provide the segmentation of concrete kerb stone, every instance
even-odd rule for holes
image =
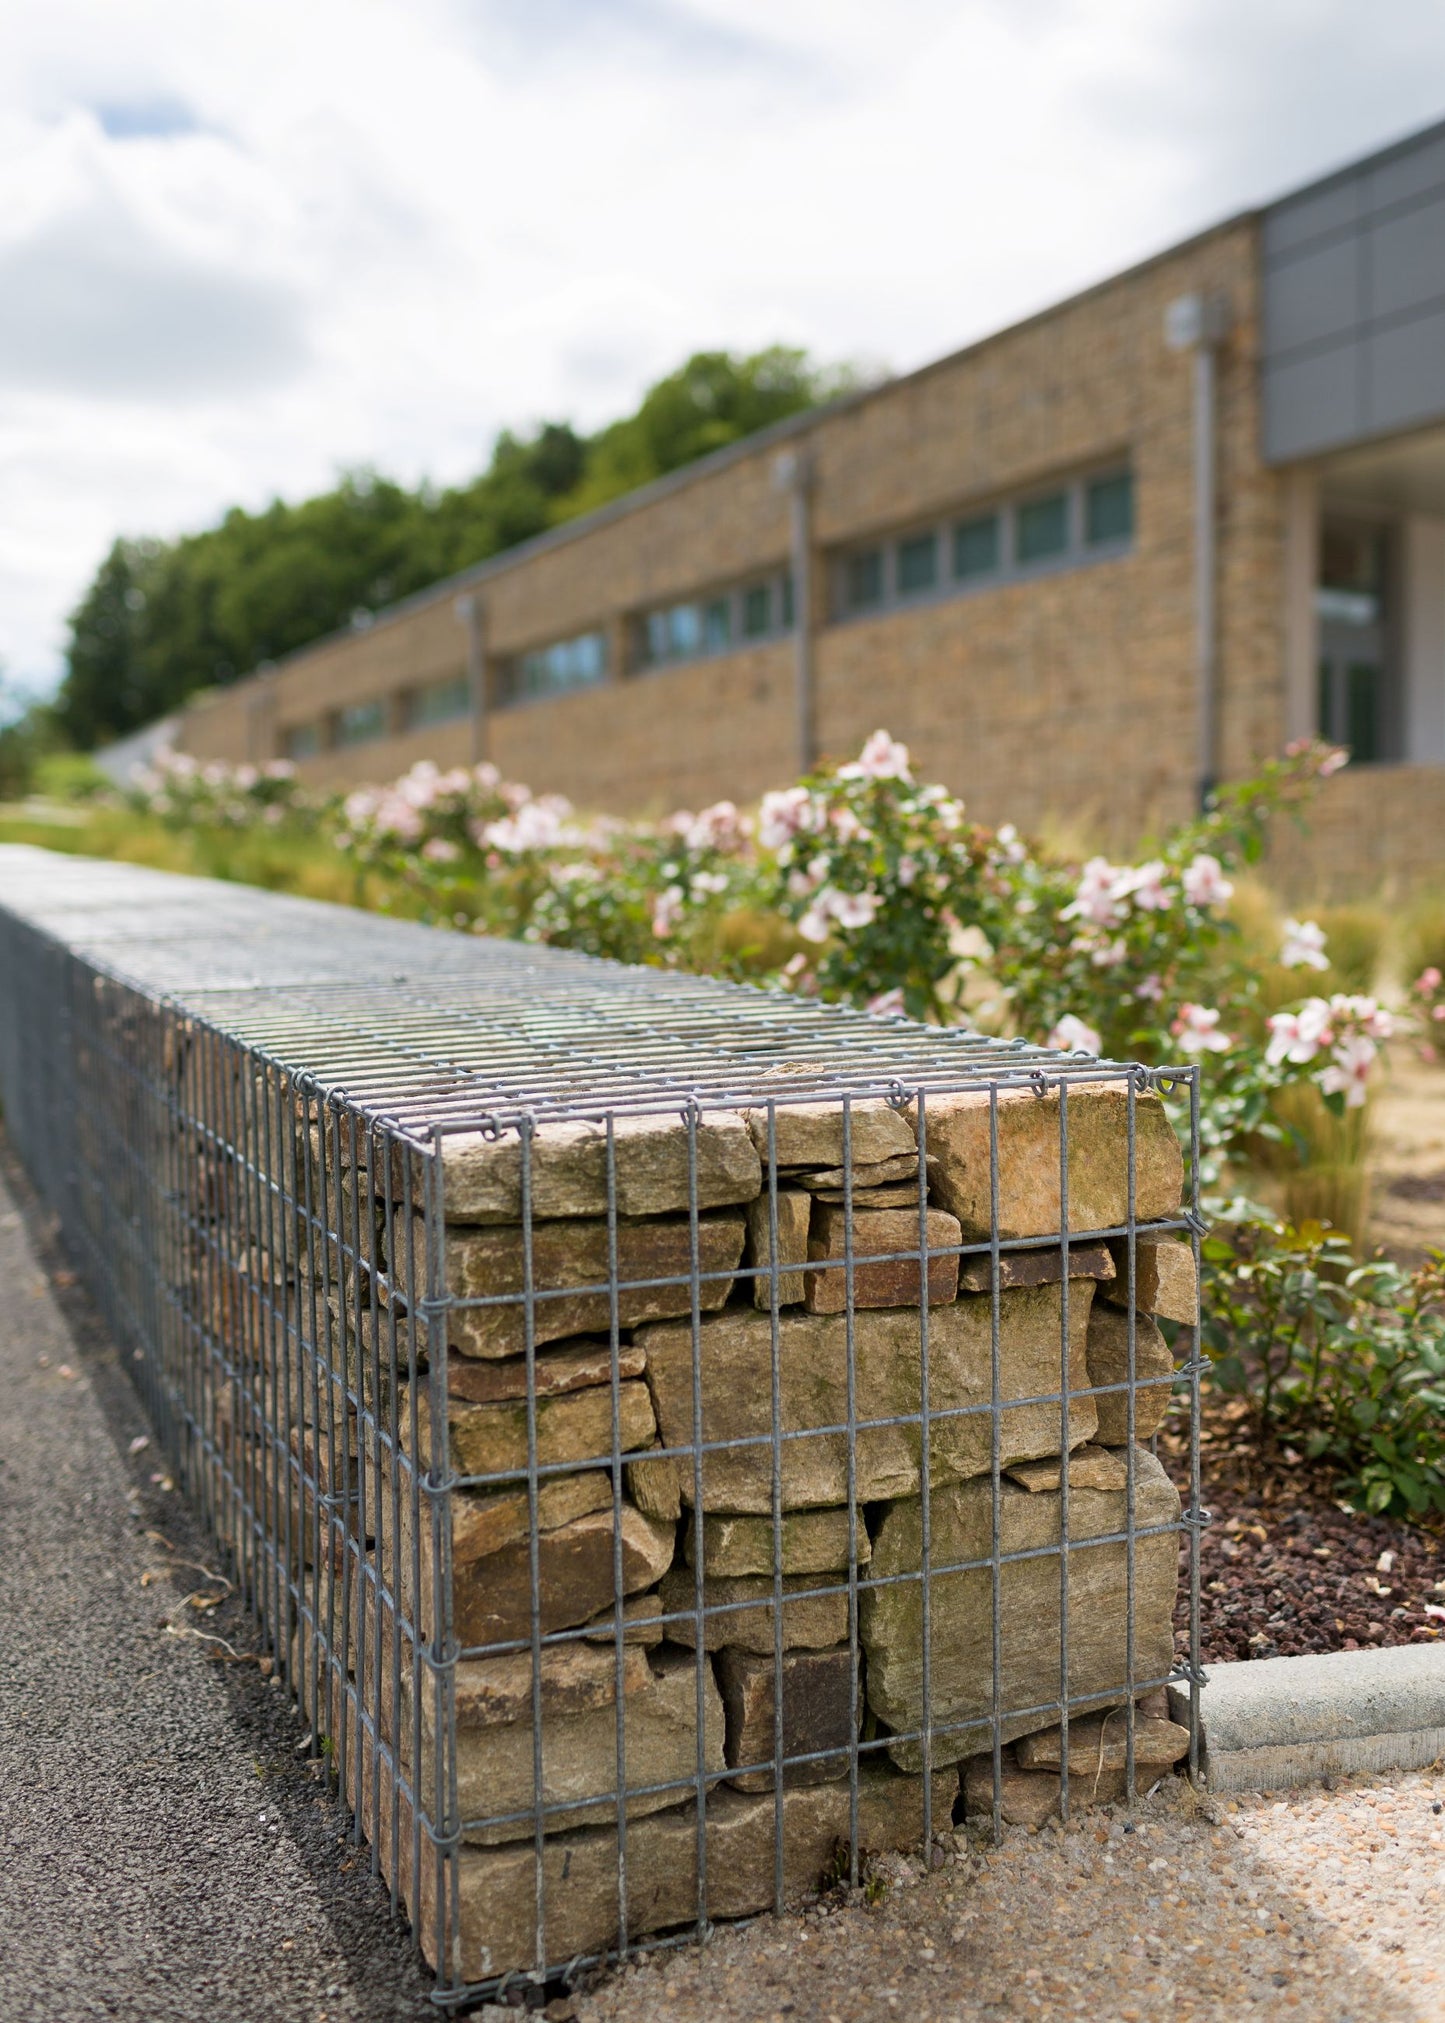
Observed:
[[[1285,1790],[1329,1776],[1424,1768],[1445,1755],[1445,1643],[1208,1665],[1200,1695],[1201,1771],[1210,1792]],[[1172,1718],[1188,1724],[1188,1687],[1170,1686]]]

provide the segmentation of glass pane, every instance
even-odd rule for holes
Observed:
[[[1062,492],[1018,506],[1016,513],[1017,558],[1023,564],[1064,554],[1068,546],[1068,495]]]
[[[999,524],[997,516],[993,514],[957,524],[953,531],[953,569],[955,577],[960,580],[992,573],[999,567]]]
[[[577,643],[579,651],[579,678],[585,685],[602,681],[606,672],[606,636],[598,631],[581,636]]]
[[[883,554],[880,549],[874,549],[849,557],[846,567],[846,584],[847,602],[850,608],[855,610],[868,608],[881,603],[883,591]]]
[[[932,532],[900,542],[897,552],[897,586],[900,594],[910,594],[933,587],[937,579],[937,537]]]
[[[668,613],[668,636],[670,656],[675,658],[695,655],[701,648],[701,626],[698,606],[691,604],[673,606]]]
[[[1347,700],[1348,720],[1346,740],[1355,762],[1373,762],[1379,758],[1378,696],[1379,688],[1379,669],[1372,663],[1349,663],[1347,671]]]
[[[754,638],[766,635],[771,626],[771,593],[769,584],[752,586],[744,592],[742,602],[742,629],[745,637]]]
[[[294,761],[316,754],[321,748],[320,724],[312,723],[291,727],[284,735],[283,742],[286,755]]]
[[[338,742],[343,745],[350,745],[374,739],[382,734],[385,726],[384,705],[378,700],[348,706],[340,712],[338,720]]]
[[[669,636],[667,614],[663,612],[650,612],[645,619],[645,659],[648,664],[658,664],[665,661],[669,654]]]
[[[1091,545],[1127,541],[1133,536],[1133,487],[1131,474],[1125,473],[1091,481],[1086,488],[1086,538]]]
[[[406,717],[410,726],[417,727],[453,720],[468,713],[470,706],[470,687],[468,678],[465,674],[411,693]]]
[[[703,628],[704,644],[709,651],[721,650],[729,644],[731,636],[731,613],[729,600],[724,597],[710,601],[705,607],[703,617]]]

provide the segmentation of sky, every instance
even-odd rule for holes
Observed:
[[[117,534],[170,536],[210,524],[230,505],[306,496],[355,465],[448,484],[483,467],[498,428],[563,417],[589,428],[632,406],[643,387],[697,349],[800,344],[822,359],[904,371],[1445,113],[1445,6],[1430,0],[1028,0],[268,0],[0,0],[0,669],[15,689],[42,693],[62,671],[66,617]]]

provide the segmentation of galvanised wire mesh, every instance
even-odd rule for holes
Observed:
[[[0,852],[0,1081],[8,1127],[129,1359],[174,1469],[223,1545],[395,1900],[405,1902],[445,2002],[691,1935],[860,1877],[872,1855],[945,1837],[965,1813],[988,1826],[1147,1785],[1183,1753],[1198,1768],[1198,1347],[1197,1080],[713,983],[451,934],[233,887],[11,848]],[[1186,1399],[1191,1463],[1184,1504],[1150,1447],[1173,1391]],[[1182,1562],[1190,1630],[1172,1632]]]

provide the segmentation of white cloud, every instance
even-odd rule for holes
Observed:
[[[46,0],[0,0],[7,75],[0,117],[0,660],[37,679],[57,670],[65,616],[114,532],[174,532],[278,492],[299,496],[355,462],[450,481],[478,468],[498,427],[558,414],[595,425],[694,347],[802,342],[819,354],[914,365],[1435,115],[1445,27],[1437,0],[1402,0],[1367,17],[1333,0],[891,0],[519,0]]]

